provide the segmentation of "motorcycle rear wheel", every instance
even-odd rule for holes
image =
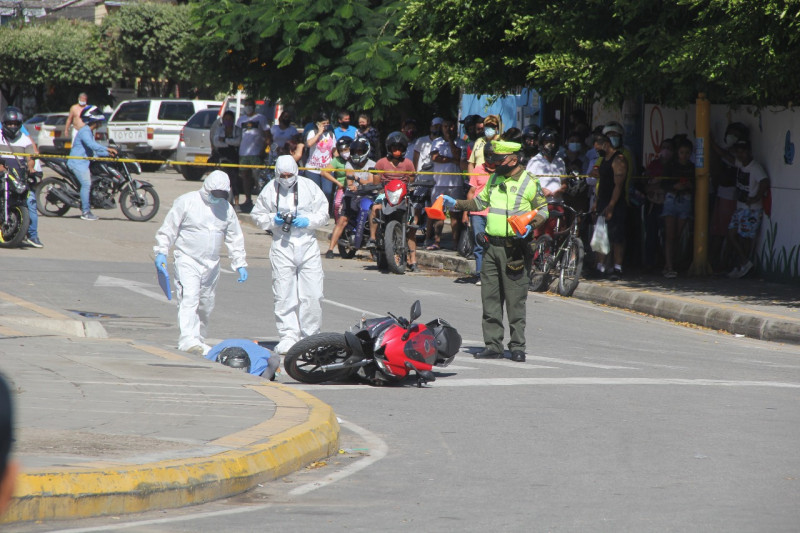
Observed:
[[[328,381],[335,381],[348,377],[354,369],[341,369],[326,371],[320,369],[321,366],[327,365],[343,361],[351,355],[348,350],[344,335],[337,333],[320,333],[305,338],[295,344],[288,352],[284,359],[284,367],[288,374],[297,381],[312,384],[316,384]]]
[[[553,266],[552,261],[554,249],[552,237],[545,234],[536,239],[534,243],[534,252],[531,265],[529,291],[546,291],[549,287],[551,271]]]
[[[406,261],[407,255],[405,239],[405,235],[403,235],[402,226],[397,220],[392,220],[387,224],[385,234],[385,256],[388,268],[392,272],[398,274],[404,274],[406,267]]]
[[[346,229],[342,236],[339,243],[337,243],[339,253],[341,258],[346,259],[352,259],[356,255],[357,249],[350,244],[350,236],[348,230]],[[341,242],[343,240],[347,240],[348,244],[346,245]]]
[[[133,195],[131,189],[126,189],[121,192],[119,200],[121,208],[126,217],[133,221],[147,221],[154,217],[158,211],[160,205],[160,201],[158,195],[153,187],[149,186],[144,186],[136,189],[136,196]]]
[[[10,248],[19,246],[26,236],[30,221],[27,207],[19,206],[13,206],[8,209],[8,218],[1,223],[0,228],[0,248]]]
[[[70,209],[69,205],[56,198],[50,191],[55,188],[66,189],[65,183],[60,179],[52,177],[48,177],[41,181],[35,191],[38,212],[44,216],[51,217],[62,216]]]

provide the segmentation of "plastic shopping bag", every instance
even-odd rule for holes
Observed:
[[[608,236],[608,231],[605,219],[603,216],[599,216],[596,222],[594,232],[590,244],[593,251],[604,255],[609,253],[610,249],[610,244]]]

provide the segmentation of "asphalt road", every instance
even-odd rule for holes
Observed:
[[[457,327],[465,340],[463,351],[426,389],[413,386],[378,388],[358,384],[298,386],[332,405],[343,422],[341,455],[233,499],[188,509],[72,522],[10,527],[10,531],[244,531],[615,531],[796,531],[800,518],[800,348],[740,338],[551,295],[532,294],[528,301],[528,363],[474,360],[470,353],[481,348],[479,289],[450,275],[427,272],[398,276],[377,272],[368,261],[325,260],[324,330],[343,331],[367,312],[405,314],[414,300],[421,299],[424,319],[441,316]],[[174,305],[159,297],[152,262],[152,238],[175,195],[199,187],[170,172],[148,175],[162,197],[162,210],[152,223],[128,222],[119,211],[97,212],[102,220],[92,223],[73,218],[41,220],[42,250],[3,250],[4,275],[0,289],[44,305],[98,316],[112,336],[132,337],[174,347],[177,337]],[[251,226],[245,226],[250,279],[241,285],[230,271],[221,278],[210,333],[215,338],[246,337],[276,341],[267,256],[268,238]],[[294,383],[282,373],[279,381]]]

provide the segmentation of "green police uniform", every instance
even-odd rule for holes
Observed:
[[[535,209],[540,210],[535,223],[540,224],[547,218],[547,202],[537,178],[524,171],[514,177],[509,177],[493,174],[484,190],[469,203],[475,203],[478,211],[488,207],[486,234],[488,243],[485,248],[481,273],[481,295],[483,312],[482,321],[484,342],[487,349],[492,352],[502,354],[504,333],[503,320],[503,306],[507,311],[510,333],[509,350],[513,352],[525,351],[526,302],[528,291],[530,267],[527,251],[530,240],[518,238],[507,221],[508,217],[524,214]],[[457,209],[470,209],[460,201],[456,205]],[[509,154],[516,151],[506,146]],[[496,146],[495,153],[503,154]],[[500,143],[501,151],[504,145],[513,143]]]

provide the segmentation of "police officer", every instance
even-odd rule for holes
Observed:
[[[510,339],[508,346],[513,361],[525,362],[525,342],[526,306],[530,268],[529,253],[532,229],[541,225],[548,218],[547,203],[538,180],[533,176],[528,174],[520,163],[522,146],[518,143],[494,140],[492,144],[492,150],[487,156],[495,165],[495,171],[484,190],[471,200],[457,200],[444,195],[445,208],[461,211],[479,211],[489,207],[485,239],[486,243],[481,274],[481,295],[483,311],[482,321],[485,349],[474,357],[480,359],[497,359],[503,357],[503,306],[508,316]],[[523,234],[517,234],[508,223],[508,217],[527,213],[533,210],[539,211]]]

